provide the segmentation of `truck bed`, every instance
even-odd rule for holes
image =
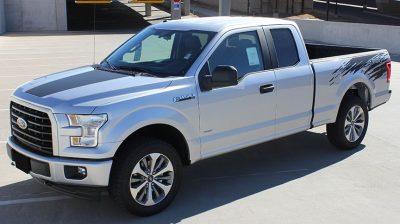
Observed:
[[[362,48],[358,47],[351,47],[334,45],[330,45],[311,43],[306,43],[306,47],[309,57],[310,60],[323,58],[330,57],[345,55],[357,53],[367,52],[377,50],[379,49]]]
[[[387,80],[387,64],[390,60],[390,56],[386,50],[329,45],[307,43],[306,46],[314,73],[315,81],[314,117],[312,119],[313,126],[318,126],[322,124],[331,123],[335,122],[337,113],[342,97],[343,89],[347,89],[356,81],[365,83],[363,87],[367,86],[366,98],[371,97],[368,107],[371,109],[386,102],[390,96],[389,89],[389,83]],[[334,107],[335,112],[331,113]]]

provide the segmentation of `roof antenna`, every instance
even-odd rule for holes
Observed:
[[[93,64],[97,63],[96,62],[96,50],[95,52],[96,48],[96,4],[93,4]]]

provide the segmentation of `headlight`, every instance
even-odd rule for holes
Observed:
[[[82,135],[80,136],[74,136],[70,137],[71,146],[86,147],[96,147],[98,143],[98,131],[103,124],[107,121],[107,115],[105,114],[101,114],[99,115],[67,115],[69,122],[70,126],[81,127],[82,129]]]

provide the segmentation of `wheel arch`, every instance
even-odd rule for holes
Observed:
[[[175,127],[169,124],[161,123],[157,123],[153,124],[149,124],[138,129],[133,132],[121,142],[114,156],[116,158],[122,154],[127,145],[132,144],[133,141],[140,141],[147,138],[155,138],[163,141],[169,144],[174,147],[177,151],[181,159],[183,165],[191,165],[191,160],[190,151],[188,142],[183,133]]]
[[[342,98],[341,104],[345,96],[350,94],[353,95],[360,97],[365,104],[367,105],[368,109],[370,109],[372,94],[371,96],[371,91],[369,87],[363,82],[357,82],[349,87]]]
[[[336,112],[335,121],[337,118],[339,110],[345,99],[347,95],[352,95],[360,97],[365,104],[366,102],[367,107],[370,111],[371,107],[372,95],[372,88],[368,83],[361,81],[357,81],[352,83],[346,87],[346,91],[343,91],[336,109]]]

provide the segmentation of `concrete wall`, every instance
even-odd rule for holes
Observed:
[[[276,0],[250,0],[250,14],[271,14],[275,8]],[[301,12],[302,4],[302,0],[278,0],[278,13],[291,14],[293,6],[293,14],[297,14]],[[247,13],[248,9],[248,5],[249,1],[247,0],[231,0],[231,9],[238,12]],[[215,7],[218,7],[219,1],[217,0],[192,0],[192,1]],[[309,12],[313,9],[313,0],[305,0],[304,7],[304,11]]]
[[[44,31],[67,30],[67,25],[66,2],[65,0],[4,0],[5,4],[6,30],[9,31]]]
[[[247,12],[247,8],[248,0],[231,0],[231,10],[233,10],[239,12]],[[211,6],[218,8],[219,6],[219,0],[192,0],[192,1]],[[251,3],[249,4],[254,4],[255,2],[255,0],[251,0]],[[256,0],[258,1],[260,0]]]
[[[5,18],[4,11],[5,13],[4,8],[4,0],[0,0],[0,34],[4,33],[5,31]]]
[[[342,22],[333,22],[313,20],[294,20],[298,24],[305,39],[308,40],[341,45],[356,46],[374,48],[383,48],[394,54],[400,54],[400,47],[399,43],[400,37],[400,26],[377,25],[373,24],[346,23]]]

